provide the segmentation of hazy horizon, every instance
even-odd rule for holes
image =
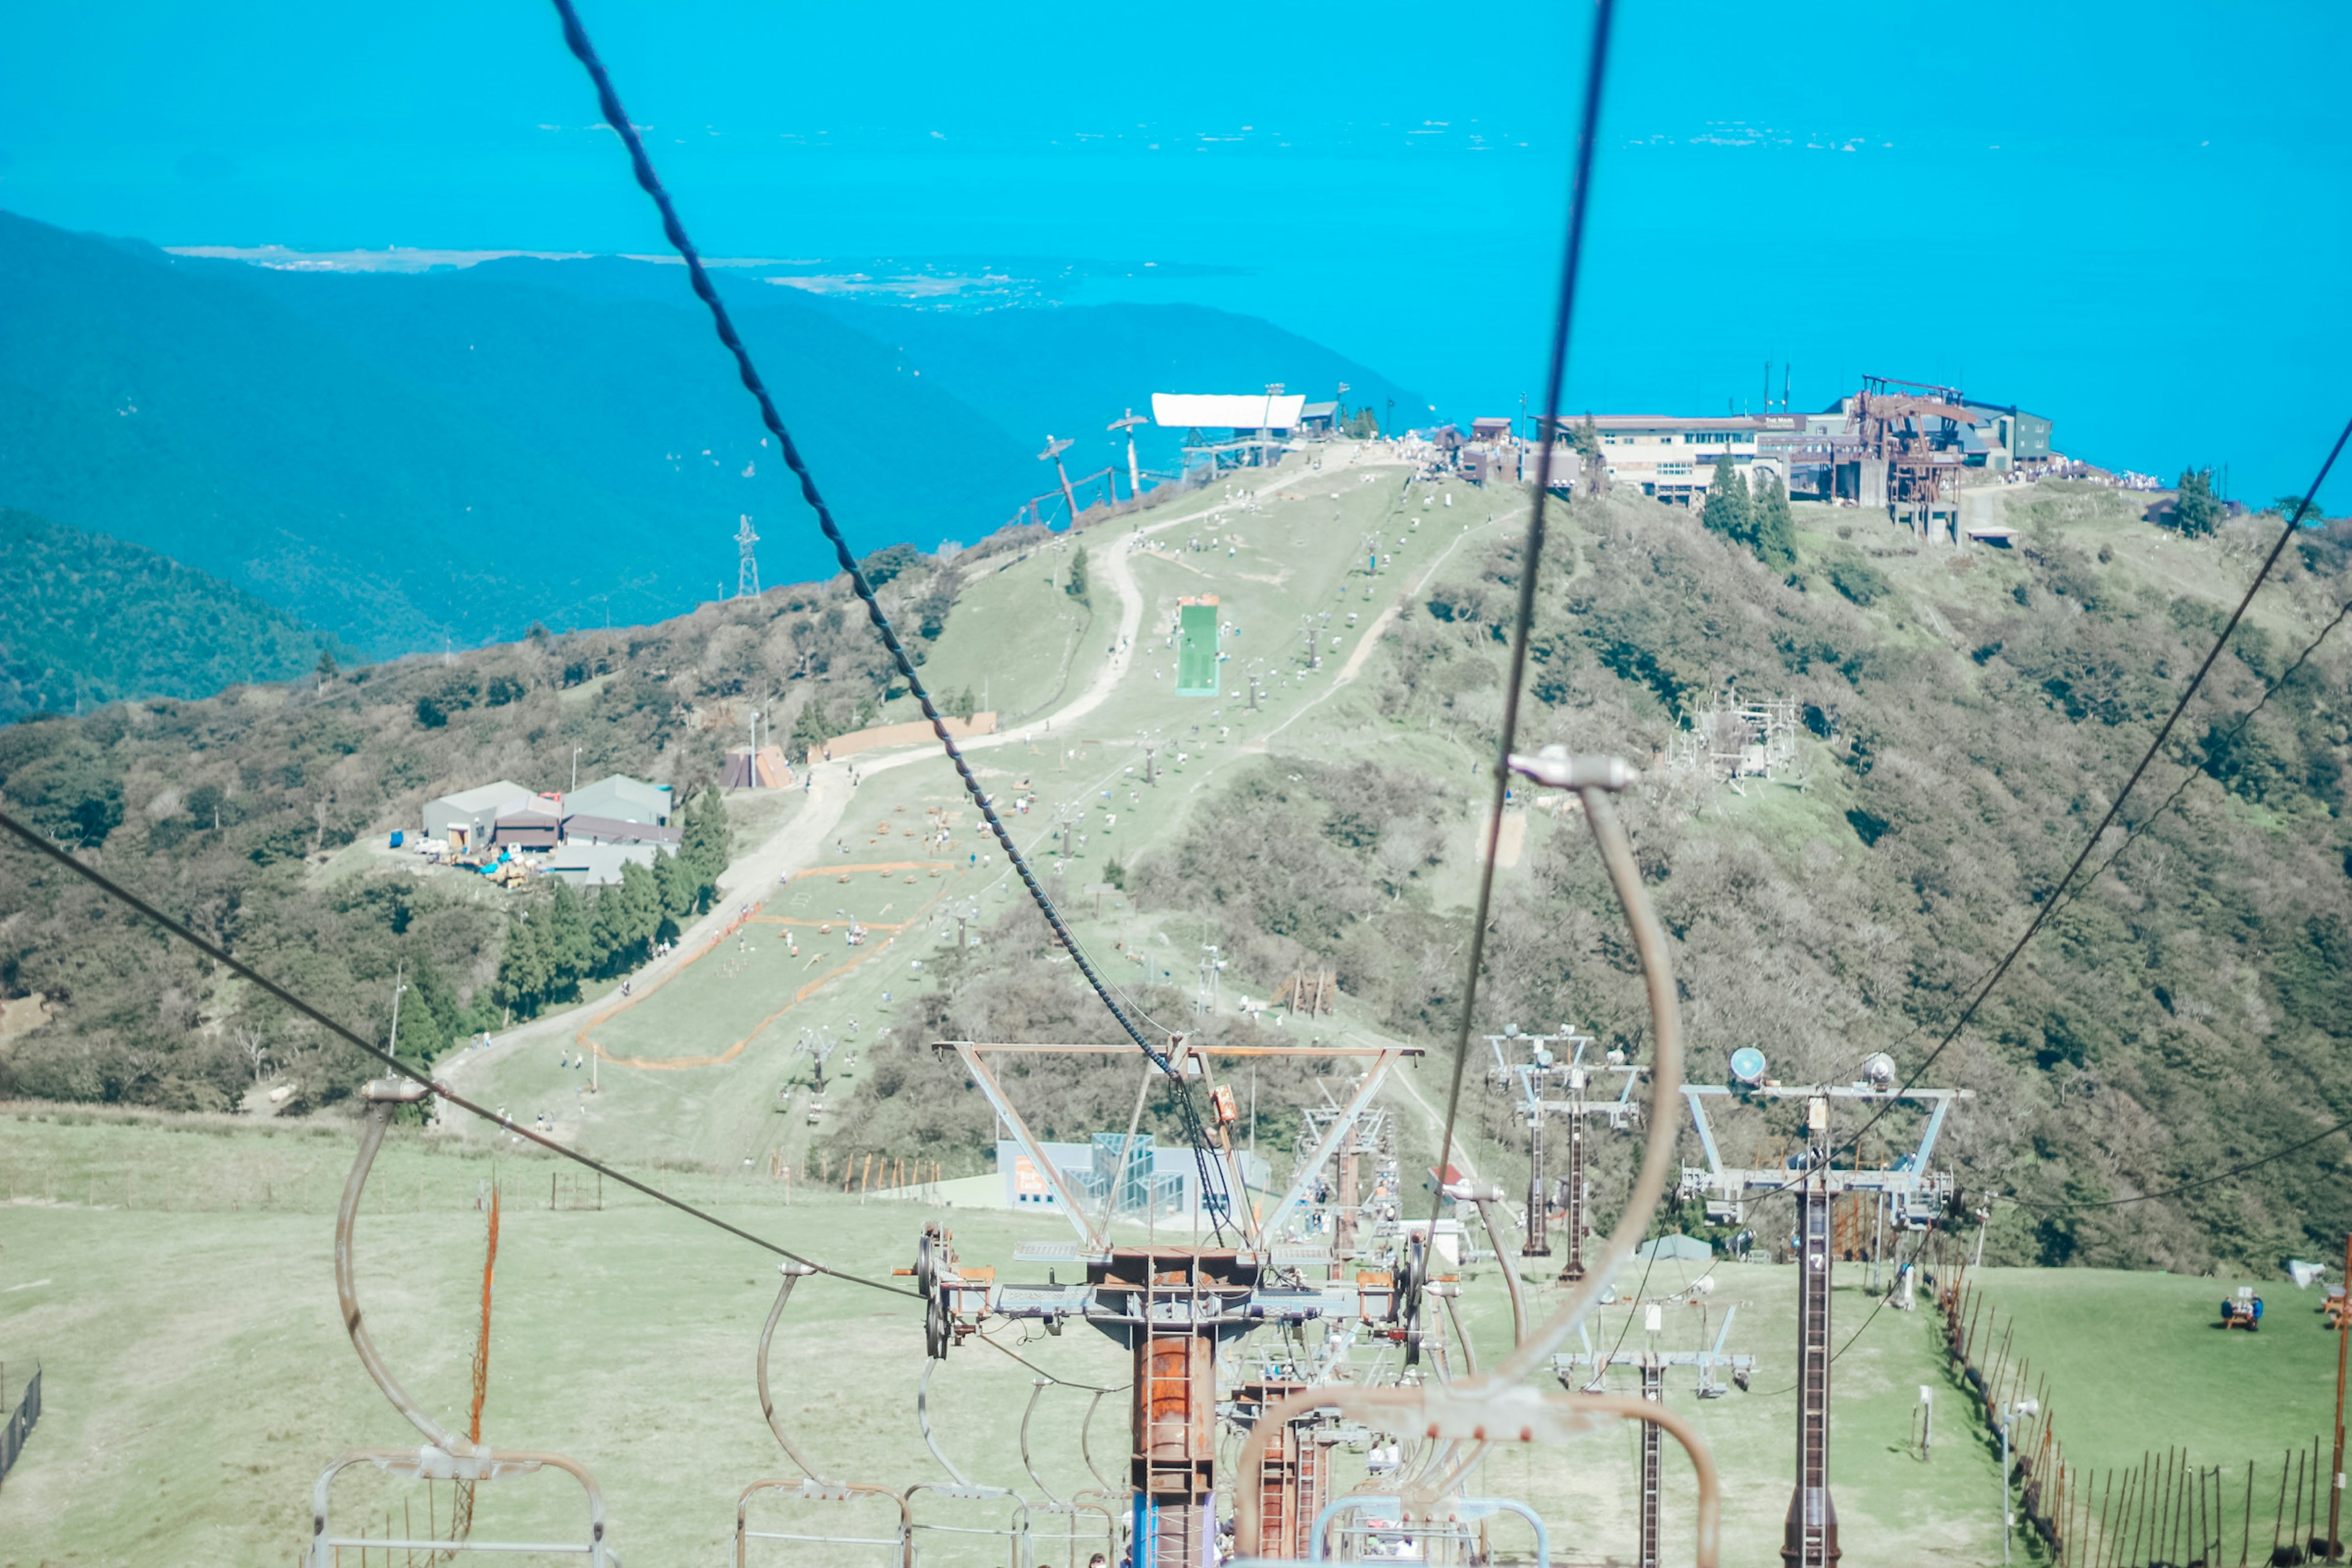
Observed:
[[[1593,244],[1567,402],[1570,410],[1753,407],[1788,365],[1793,404],[1818,407],[1867,372],[1944,382],[2053,416],[2066,451],[2169,477],[2182,466],[2228,467],[2231,492],[2257,504],[2305,482],[2347,411],[2333,405],[2348,334],[2335,300],[2342,203],[2351,138],[2326,110],[2326,65],[2345,56],[2347,19],[2315,8],[2103,7],[2042,17],[1990,41],[1936,16],[1887,15],[1760,27],[1750,12],[1707,6],[1622,12],[1596,178]],[[1587,14],[1580,8],[1462,26],[1389,5],[1334,24],[1301,15],[1260,19],[1246,46],[1194,40],[1151,17],[1032,7],[1017,28],[948,7],[918,8],[883,31],[857,14],[789,15],[706,5],[585,16],[699,243],[714,255],[934,264],[998,258],[1100,265],[1024,299],[1185,300],[1264,317],[1423,390],[1446,417],[1508,411],[1538,389]],[[221,16],[135,5],[99,30],[74,15],[20,13],[0,26],[0,206],[63,226],[183,246],[658,253],[662,240],[547,12],[421,7],[398,25],[268,5]],[[2352,508],[2352,478],[2323,500]]]

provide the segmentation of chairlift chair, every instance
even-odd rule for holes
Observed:
[[[442,1427],[401,1387],[372,1342],[355,1296],[354,1231],[364,1187],[395,1108],[422,1100],[431,1092],[427,1085],[407,1079],[382,1079],[366,1083],[361,1093],[369,1105],[357,1155],[338,1211],[334,1249],[336,1283],[344,1322],[363,1367],[396,1410],[426,1439],[420,1447],[351,1449],[331,1461],[313,1485],[311,1542],[307,1568],[335,1568],[340,1548],[450,1553],[461,1552],[516,1552],[585,1558],[593,1568],[620,1568],[620,1559],[608,1543],[602,1492],[589,1471],[576,1461],[550,1452],[484,1448]],[[588,1517],[587,1540],[519,1543],[487,1540],[388,1539],[336,1534],[330,1517],[333,1483],[343,1471],[363,1464],[405,1479],[463,1481],[478,1485],[548,1469],[561,1470],[576,1479],[584,1490]]]
[[[911,1519],[906,1500],[890,1488],[838,1480],[821,1475],[797,1447],[778,1414],[772,1391],[770,1363],[773,1335],[797,1282],[817,1271],[814,1266],[794,1259],[779,1264],[782,1283],[761,1331],[756,1361],[757,1385],[764,1418],[789,1458],[803,1472],[804,1480],[773,1478],[752,1482],[739,1495],[735,1524],[735,1568],[746,1568],[749,1542],[755,1540],[790,1542],[831,1547],[888,1547],[888,1561],[898,1568],[915,1568]],[[898,1516],[896,1532],[888,1537],[822,1534],[749,1528],[749,1509],[752,1498],[762,1495],[803,1502],[850,1505],[862,1500],[885,1499]]]

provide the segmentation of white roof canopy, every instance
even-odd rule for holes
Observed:
[[[1243,429],[1289,429],[1297,426],[1306,400],[1304,395],[1202,395],[1153,393],[1152,399],[1153,422],[1160,427],[1185,429],[1220,426]]]

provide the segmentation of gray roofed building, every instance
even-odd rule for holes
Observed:
[[[492,832],[492,842],[501,847],[527,849],[550,849],[555,847],[562,835],[562,822],[551,800],[535,796],[509,803],[496,813]]]
[[[682,829],[671,826],[572,813],[566,816],[562,822],[562,837],[568,842],[592,844],[646,844],[676,847],[682,840]]]
[[[564,810],[568,814],[667,826],[672,812],[672,791],[667,786],[657,786],[615,773],[579,788],[564,798]]]
[[[631,860],[650,869],[657,849],[654,844],[615,844],[569,842],[550,853],[543,868],[546,873],[560,877],[576,886],[604,886],[618,883],[622,879],[622,867]]]
[[[450,841],[453,848],[477,848],[490,841],[501,808],[538,800],[533,792],[519,784],[502,780],[435,799],[423,807],[422,823],[426,837]]]

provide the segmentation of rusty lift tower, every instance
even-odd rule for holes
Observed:
[[[1084,1284],[1000,1285],[991,1270],[961,1268],[942,1229],[928,1229],[915,1271],[927,1304],[927,1345],[935,1360],[992,1317],[1038,1319],[1054,1333],[1068,1320],[1087,1323],[1124,1344],[1131,1355],[1130,1559],[1136,1568],[1195,1568],[1207,1560],[1215,1528],[1217,1348],[1258,1328],[1359,1316],[1365,1299],[1356,1285],[1294,1283],[1298,1267],[1329,1261],[1328,1249],[1278,1242],[1396,1062],[1420,1051],[1409,1047],[1234,1047],[1196,1051],[1179,1037],[1170,1053],[1184,1076],[1208,1079],[1213,1057],[1368,1058],[1363,1076],[1281,1197],[1261,1213],[1247,1198],[1231,1131],[1239,1111],[1229,1088],[1211,1090],[1213,1137],[1236,1194],[1225,1205],[1239,1233],[1237,1244],[1150,1239],[1140,1246],[1113,1244],[1109,1225],[1121,1205],[1135,1137],[1131,1130],[1098,1204],[1073,1173],[1055,1164],[1002,1086],[988,1060],[996,1054],[1129,1055],[1129,1045],[935,1042],[934,1050],[954,1053],[1043,1178],[1049,1205],[1058,1208],[1078,1234],[1075,1242],[1017,1245],[1017,1261],[1080,1263],[1087,1271]],[[1297,1555],[1306,1556],[1304,1531],[1320,1507],[1316,1446],[1305,1433],[1286,1431],[1252,1481],[1260,1498],[1284,1500]],[[1256,1387],[1259,1408],[1289,1389]]]
[[[1038,461],[1051,461],[1055,468],[1060,489],[1067,509],[1067,517],[1072,527],[1076,523],[1078,510],[1072,485],[1060,456],[1075,443],[1069,438],[1057,439],[1048,433],[1045,449],[1038,456]]]
[[[1882,500],[1893,519],[1925,539],[1940,539],[1948,525],[1950,542],[1958,542],[1959,477],[1965,463],[1961,431],[1977,421],[1959,389],[1865,375],[1852,414],[1864,461],[1884,475],[1884,497],[1859,496],[1864,506]]]
[[[1638,1350],[1617,1347],[1604,1352],[1596,1349],[1588,1324],[1579,1324],[1585,1349],[1554,1357],[1553,1369],[1563,1388],[1572,1392],[1604,1393],[1609,1368],[1627,1364],[1639,1371],[1641,1398],[1651,1404],[1664,1403],[1665,1371],[1673,1366],[1692,1366],[1697,1369],[1697,1396],[1704,1401],[1722,1397],[1728,1390],[1713,1375],[1717,1368],[1727,1369],[1738,1389],[1748,1390],[1755,1362],[1751,1355],[1727,1353],[1725,1347],[1739,1302],[1728,1303],[1712,1345],[1694,1350],[1660,1351],[1656,1342],[1664,1328],[1664,1309],[1679,1304],[1701,1311],[1700,1340],[1706,1340],[1705,1301],[1712,1288],[1711,1279],[1704,1275],[1690,1289],[1660,1298],[1637,1298],[1625,1305],[1641,1315],[1647,1343]],[[1636,1568],[1661,1568],[1661,1449],[1658,1426],[1644,1425],[1640,1460],[1640,1521]]]
[[[1589,1231],[1586,1121],[1594,1114],[1606,1117],[1612,1131],[1638,1123],[1642,1110],[1631,1096],[1644,1069],[1625,1063],[1622,1051],[1611,1050],[1601,1071],[1617,1073],[1623,1079],[1615,1099],[1594,1098],[1588,1092],[1597,1080],[1596,1068],[1584,1058],[1594,1039],[1565,1025],[1558,1034],[1531,1037],[1508,1025],[1502,1034],[1487,1037],[1496,1065],[1488,1074],[1490,1088],[1517,1090],[1519,1114],[1528,1127],[1530,1167],[1525,1257],[1549,1257],[1548,1221],[1555,1206],[1562,1213],[1569,1256],[1558,1279],[1570,1283],[1584,1279],[1583,1241]],[[1557,1205],[1546,1185],[1546,1126],[1553,1115],[1564,1116],[1569,1123],[1568,1173],[1559,1182]],[[1525,1045],[1529,1059],[1516,1063],[1506,1055],[1507,1041]],[[1566,1059],[1552,1047],[1566,1045]]]
[[[1894,1060],[1879,1052],[1864,1060],[1862,1080],[1847,1085],[1791,1086],[1769,1079],[1764,1055],[1751,1047],[1731,1053],[1732,1086],[1681,1086],[1708,1163],[1683,1169],[1683,1194],[1703,1197],[1709,1220],[1739,1225],[1755,1200],[1785,1191],[1794,1194],[1800,1275],[1796,1482],[1788,1512],[1781,1554],[1787,1568],[1829,1568],[1840,1559],[1837,1521],[1828,1480],[1832,1248],[1832,1205],[1842,1192],[1883,1194],[1899,1227],[1922,1229],[1936,1223],[1948,1207],[1953,1189],[1950,1175],[1929,1170],[1936,1142],[1953,1101],[1969,1096],[1971,1090],[1900,1087]],[[1727,1167],[1704,1106],[1707,1098],[1736,1096],[1746,1103],[1801,1100],[1805,1118],[1803,1151],[1778,1168]],[[1927,1119],[1915,1149],[1876,1168],[1836,1168],[1830,1108],[1838,1100],[1860,1101],[1881,1110],[1903,1101],[1928,1108]]]

